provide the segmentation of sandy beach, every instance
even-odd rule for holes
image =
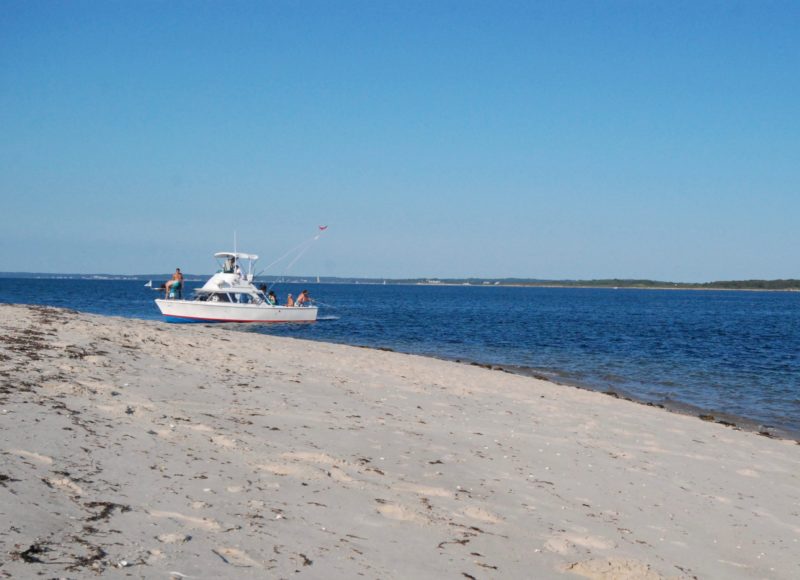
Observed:
[[[800,578],[800,445],[584,390],[472,366],[404,354],[261,335],[202,325],[181,325],[88,315],[50,308],[0,305],[0,499],[0,577],[269,578],[735,578]]]

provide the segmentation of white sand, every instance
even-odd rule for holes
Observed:
[[[415,356],[236,332],[220,327],[182,326],[4,305],[0,307],[0,576],[194,578],[355,578],[572,578],[800,578],[800,446],[599,394],[500,372]]]

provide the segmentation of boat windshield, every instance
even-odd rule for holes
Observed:
[[[209,293],[198,293],[195,300],[205,302],[220,302],[244,304],[259,304],[266,301],[266,297],[260,292],[255,293],[237,292],[213,292]]]
[[[214,255],[222,273],[234,273],[247,274],[248,278],[253,272],[253,266],[258,259],[258,255],[235,252],[219,252]],[[247,261],[243,268],[242,261]]]

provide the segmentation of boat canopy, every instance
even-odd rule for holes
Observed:
[[[214,258],[227,258],[232,257],[236,259],[258,260],[258,255],[253,254],[249,254],[234,252],[219,252],[214,254]]]

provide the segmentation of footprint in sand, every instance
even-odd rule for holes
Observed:
[[[745,477],[758,478],[760,477],[760,475],[757,471],[750,469],[748,469],[744,468],[746,469],[737,470],[736,473]]]
[[[281,457],[290,461],[314,464],[321,468],[330,467],[326,474],[339,483],[350,483],[356,480],[343,469],[349,465],[346,461],[332,457],[324,453],[316,452],[288,452],[281,454]]]
[[[396,504],[386,503],[382,503],[386,500],[377,500],[380,504],[377,511],[386,518],[398,521],[411,522],[422,524],[426,524],[428,520],[413,510],[405,506]]]
[[[355,481],[344,469],[348,462],[336,459],[323,453],[307,452],[288,452],[280,455],[284,462],[257,465],[256,467],[279,476],[288,476],[310,480],[316,480],[328,477],[340,483],[350,483]]]
[[[350,483],[356,481],[339,467],[334,465],[328,473],[333,480],[342,483]]]
[[[180,533],[169,533],[165,534],[162,534],[156,537],[160,542],[170,544],[184,543],[190,541],[192,537],[191,535]]]
[[[663,580],[662,576],[653,570],[647,564],[633,560],[618,558],[611,558],[607,559],[596,559],[573,563],[565,569],[574,574],[595,580]]]
[[[469,518],[486,523],[495,524],[500,524],[504,519],[496,515],[483,508],[471,506],[462,510],[462,514]]]
[[[218,531],[220,528],[220,524],[212,519],[202,518],[198,518],[184,515],[177,512],[159,511],[149,511],[149,515],[156,518],[167,518],[176,520],[189,526],[189,527],[202,529],[210,531]]]
[[[544,548],[551,552],[562,554],[568,553],[577,547],[596,550],[607,550],[615,547],[614,543],[601,537],[572,534],[563,534],[551,538],[546,542]]]
[[[235,548],[225,547],[220,547],[212,550],[212,552],[218,556],[226,563],[234,566],[243,567],[260,567],[260,563],[249,556],[243,551]]]
[[[62,478],[49,478],[45,481],[52,487],[79,496],[83,494],[83,489],[68,478],[64,477]]]
[[[38,462],[43,464],[50,465],[53,463],[53,458],[33,452],[31,452],[19,449],[8,449],[7,453],[21,456]]]
[[[448,498],[453,497],[453,492],[447,489],[438,487],[426,486],[409,483],[400,483],[393,488],[397,491],[406,491],[425,496]]]
[[[307,480],[317,480],[322,478],[323,474],[321,470],[304,465],[269,463],[271,464],[263,464],[254,466],[258,469],[263,470],[278,476],[287,476]]]
[[[236,441],[237,440],[221,435],[211,437],[212,443],[221,447],[229,449],[236,447]]]
[[[301,461],[326,465],[343,464],[344,462],[336,459],[324,453],[314,452],[286,452],[281,454],[281,457],[285,459]]]

